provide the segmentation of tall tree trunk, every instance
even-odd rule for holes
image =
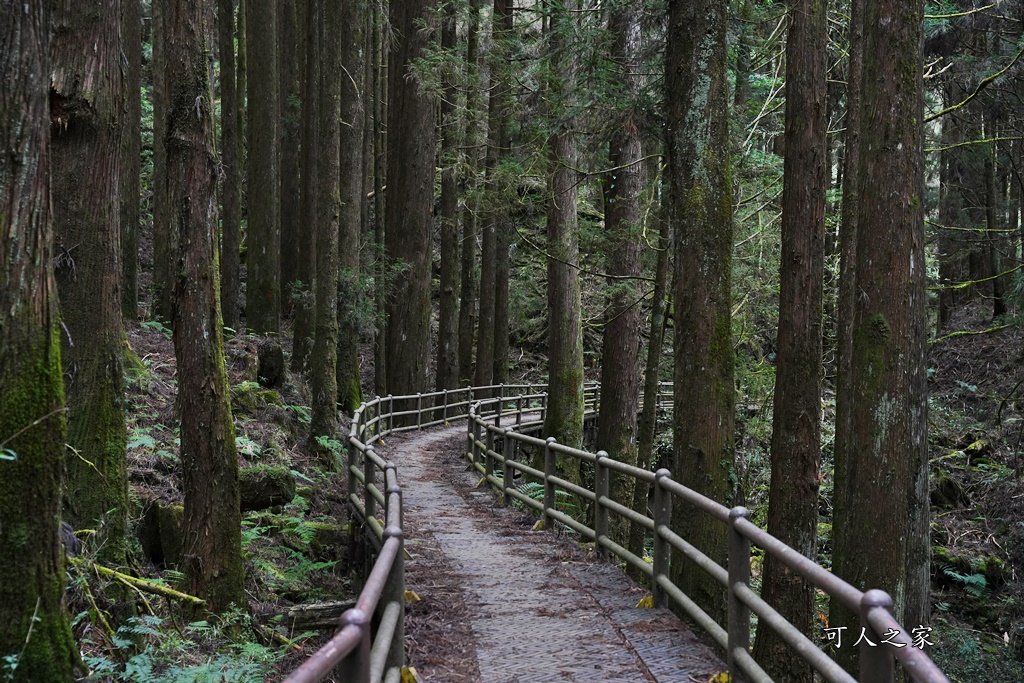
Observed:
[[[440,105],[442,143],[441,148],[441,189],[439,217],[441,231],[439,324],[436,369],[436,385],[438,390],[457,388],[458,382],[458,346],[459,272],[458,153],[460,126],[455,106],[458,95],[455,74],[450,72],[446,74],[445,92]],[[455,3],[444,4],[441,49],[454,55],[457,38]]]
[[[364,84],[362,80],[367,13],[367,0],[351,0],[346,9],[349,20],[341,23],[338,39],[342,46],[341,114],[342,125],[340,131],[340,191],[341,211],[339,228],[340,298],[338,302],[339,328],[337,360],[337,380],[338,402],[350,416],[363,400],[358,353],[360,320],[359,313],[361,292],[359,287],[361,222],[364,191],[363,158],[363,120],[366,104]]]
[[[279,223],[281,252],[280,271],[280,294],[282,310],[289,313],[293,308],[292,294],[297,279],[300,248],[298,243],[300,211],[300,114],[299,99],[300,63],[297,0],[278,0],[278,68],[280,81],[279,92],[279,156],[280,162],[279,185]],[[352,17],[361,17],[353,12]]]
[[[241,526],[237,456],[224,355],[216,251],[216,181],[219,166],[213,147],[211,92],[205,55],[209,45],[205,20],[206,0],[169,0],[165,5],[166,47],[165,78],[171,98],[166,113],[164,145],[168,156],[167,194],[174,250],[172,312],[172,328],[177,366],[181,451],[182,487],[184,491],[183,564],[188,592],[206,599],[210,610],[220,612],[246,605],[241,548]]]
[[[940,163],[939,223],[944,226],[956,226],[960,220],[963,196],[961,192],[963,169],[960,159],[960,150],[952,148],[962,141],[962,132],[954,116],[947,116],[942,121]],[[958,246],[951,230],[939,229],[938,240],[939,283],[941,288],[939,294],[937,332],[941,332],[948,323],[956,302],[955,290],[951,288],[959,277],[959,267],[960,255]],[[950,82],[943,89],[947,106],[952,103],[955,90]]]
[[[643,395],[643,405],[637,428],[637,466],[646,470],[653,465],[658,409],[657,401],[659,388],[662,348],[664,340],[671,259],[671,244],[670,223],[666,218],[666,198],[662,198],[655,214],[658,226],[657,256],[655,274],[655,284],[652,300],[649,337],[645,363]],[[636,523],[630,525],[628,549],[636,555],[642,557],[645,550],[645,529]],[[649,486],[643,485],[634,487],[631,509],[647,515]],[[641,575],[635,568],[626,570],[637,581]]]
[[[319,83],[318,88],[318,156],[316,246],[316,305],[314,341],[310,361],[312,398],[311,444],[328,467],[334,468],[330,452],[315,441],[317,437],[334,438],[337,423],[337,353],[338,331],[337,299],[338,295],[338,241],[341,206],[339,190],[340,176],[339,153],[341,118],[341,61],[342,43],[340,39],[342,16],[340,3],[326,1],[321,6]]]
[[[462,182],[466,204],[462,215],[460,303],[457,348],[458,352],[458,379],[460,384],[469,385],[473,375],[473,346],[479,285],[476,262],[477,252],[477,229],[480,204],[477,191],[478,185],[477,170],[480,166],[479,144],[481,135],[482,86],[479,81],[479,44],[480,16],[483,0],[471,0],[466,53],[467,86],[466,103],[467,118],[465,139],[468,150]]]
[[[101,559],[116,564],[124,563],[128,506],[123,371],[123,334],[120,289],[120,183],[124,110],[128,102],[122,68],[121,2],[105,2],[100,11],[74,0],[51,3],[51,153],[57,162],[52,169],[54,231],[60,248],[56,272],[65,335],[61,353],[66,381],[69,453],[65,497],[65,518],[76,528],[98,528],[97,547]]]
[[[166,114],[169,94],[164,79],[164,70],[162,66],[166,60],[166,34],[165,23],[166,5],[163,1],[152,4],[152,69],[153,91],[152,95],[153,115],[153,238],[153,294],[151,316],[158,320],[171,321],[171,270],[170,218],[167,195],[167,151],[162,141],[166,138]]]
[[[120,190],[121,264],[121,316],[130,320],[138,320],[138,231],[140,216],[141,135],[141,108],[142,34],[141,0],[123,0],[121,18],[125,67],[125,88],[127,97],[122,145]]]
[[[238,288],[239,251],[241,234],[240,221],[241,207],[240,140],[238,122],[237,88],[235,75],[234,20],[234,0],[218,0],[218,39],[220,74],[221,108],[221,137],[220,146],[223,170],[220,255],[222,312],[225,326],[234,330],[239,331]]]
[[[857,294],[857,275],[858,223],[860,211],[860,180],[862,120],[862,94],[864,47],[864,24],[865,0],[851,0],[849,29],[850,45],[847,79],[847,100],[840,234],[840,278],[837,311],[837,376],[835,432],[833,457],[834,469],[834,491],[838,492],[845,479],[850,457],[853,402],[852,383],[853,327]],[[838,537],[843,531],[842,525],[836,525],[834,521],[849,515],[844,496],[833,494],[833,548],[838,542]],[[837,660],[852,663],[852,648],[837,652]],[[834,616],[836,607],[830,607],[830,618]]]
[[[768,516],[768,532],[813,561],[816,557],[820,447],[825,200],[830,179],[826,151],[827,108],[826,97],[827,40],[825,3],[818,0],[790,0],[786,54],[785,147],[778,335],[771,449],[771,481]],[[767,554],[762,583],[762,597],[808,637],[812,637],[814,586]],[[771,627],[763,626],[758,630],[754,656],[773,678],[800,683],[812,683],[814,670],[803,659],[793,656],[789,647]]]
[[[576,0],[568,0],[565,4],[551,4],[549,38],[552,76],[547,94],[554,107],[565,107],[557,112],[559,122],[549,137],[551,172],[548,182],[547,230],[548,326],[548,398],[544,432],[566,445],[577,448],[581,446],[584,407],[583,396],[583,362],[580,282],[578,278],[579,252],[577,238],[577,153],[573,121],[563,113],[571,107],[571,94],[575,87],[575,62],[569,37],[575,12],[579,6]],[[579,461],[567,458],[564,464],[566,476],[572,481],[579,481]]]
[[[1003,278],[997,277],[1001,270],[1001,261],[1000,257],[1001,243],[998,232],[1001,228],[1001,222],[998,217],[999,210],[996,187],[996,143],[992,142],[987,145],[988,149],[984,163],[984,176],[986,193],[985,212],[987,233],[986,247],[989,275],[992,279],[993,320],[1006,314],[1005,289]],[[998,131],[996,127],[990,124],[987,128],[987,137],[992,138],[998,137]]]
[[[388,199],[385,240],[387,256],[402,265],[403,271],[389,296],[386,350],[387,391],[396,395],[412,393],[426,387],[429,357],[431,246],[434,164],[435,111],[433,101],[410,70],[416,61],[424,57],[432,39],[431,32],[423,27],[430,25],[435,0],[420,3],[394,2],[389,7],[393,34],[389,61],[388,132],[387,146],[388,164]]]
[[[64,553],[60,540],[61,480],[64,469],[65,426],[56,287],[52,274],[53,240],[49,182],[48,131],[50,119],[47,97],[50,77],[47,5],[43,0],[4,0],[0,5],[0,61],[0,136],[6,147],[0,158],[0,273],[0,567],[0,654],[17,656],[12,683],[74,680],[79,657],[63,602],[65,580]]]
[[[676,231],[675,262],[674,474],[681,483],[717,501],[728,502],[733,496],[730,478],[734,464],[734,408],[733,351],[731,333],[731,261],[733,228],[728,127],[728,85],[726,77],[726,5],[712,0],[689,1],[673,0],[669,6],[666,70],[668,152],[670,188],[670,218]],[[712,617],[721,620],[726,611],[723,588],[703,571],[676,554],[671,565],[674,582]],[[727,538],[725,526],[707,516],[690,514],[684,505],[674,507],[673,524],[678,533],[715,561],[724,564]]]
[[[374,3],[371,8],[373,55],[374,67],[373,98],[374,122],[373,150],[374,182],[374,227],[375,283],[374,287],[375,309],[379,314],[374,331],[374,393],[379,396],[387,394],[386,369],[386,342],[387,320],[383,314],[387,306],[387,293],[384,281],[385,267],[384,257],[386,252],[385,244],[386,202],[385,192],[387,167],[387,101],[388,49],[384,46],[385,24],[387,17],[385,8]]]
[[[234,41],[238,48],[234,67],[235,85],[236,175],[236,184],[238,195],[238,228],[229,222],[226,216],[222,217],[223,233],[220,253],[221,293],[224,324],[237,332],[245,331],[241,320],[242,307],[241,294],[241,245],[242,241],[241,220],[247,213],[247,149],[246,140],[247,106],[247,67],[245,27],[246,0],[237,0]]]
[[[864,52],[856,278],[856,299],[853,326],[853,351],[849,375],[850,429],[845,468],[836,471],[835,497],[839,501],[834,526],[833,572],[860,589],[881,588],[895,598],[894,615],[901,623],[918,625],[927,623],[929,520],[925,354],[927,336],[923,214],[922,93],[921,53],[923,1],[888,5],[866,2],[864,20]],[[857,628],[857,617],[833,603],[830,625]]]
[[[609,146],[609,167],[613,169],[605,180],[605,240],[604,249],[609,266],[611,292],[604,329],[601,362],[602,367],[597,444],[616,459],[631,464],[637,462],[637,417],[640,394],[641,311],[636,303],[641,291],[635,280],[641,273],[640,223],[641,219],[640,194],[642,190],[642,145],[634,114],[634,107],[640,92],[639,68],[641,33],[638,10],[634,5],[624,4],[611,9],[609,26],[613,42],[611,59],[622,69],[618,77],[626,103],[631,103],[617,123]],[[633,478],[616,473],[611,484],[611,498],[627,506],[632,503]],[[615,514],[611,535],[616,542],[626,543],[629,522]]]
[[[292,370],[296,372],[305,370],[313,342],[315,315],[316,231],[317,155],[318,145],[317,122],[319,64],[319,0],[306,0],[305,31],[305,55],[302,104],[301,169],[301,186],[300,219],[296,228],[298,255],[296,278],[300,284],[296,290],[300,295],[296,308],[293,330]]]
[[[280,82],[277,59],[277,19],[276,4],[270,0],[247,0],[248,111],[248,229],[246,311],[247,327],[257,334],[271,334],[279,331],[280,315],[280,265],[278,125],[279,117],[278,95]]]
[[[495,381],[494,370],[498,361],[495,354],[496,334],[496,298],[499,280],[498,243],[504,215],[499,197],[501,192],[498,181],[498,166],[506,148],[506,86],[503,76],[507,71],[506,57],[513,19],[511,0],[494,0],[492,22],[492,42],[490,60],[490,95],[488,105],[488,136],[485,162],[486,194],[481,231],[481,262],[476,363],[473,383],[478,386],[488,385]]]

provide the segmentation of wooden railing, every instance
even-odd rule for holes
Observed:
[[[339,631],[329,642],[287,678],[286,683],[314,683],[333,673],[352,683],[399,683],[404,659],[404,542],[400,490],[395,466],[376,455],[373,443],[391,434],[445,424],[468,416],[467,456],[472,466],[500,493],[505,504],[514,499],[543,516],[547,530],[557,522],[594,541],[601,557],[613,555],[649,577],[656,605],[676,604],[726,651],[731,675],[744,674],[751,683],[769,683],[773,681],[749,655],[750,613],[758,614],[759,623],[772,627],[800,658],[808,662],[825,680],[835,683],[857,683],[855,679],[749,587],[750,551],[752,543],[856,613],[875,647],[861,643],[859,680],[863,683],[886,683],[894,680],[896,662],[917,683],[949,683],[947,678],[893,617],[891,597],[879,590],[860,591],[786,545],[749,521],[749,512],[741,506],[729,509],[673,480],[668,469],[652,472],[619,462],[603,451],[592,453],[531,435],[542,427],[548,399],[540,385],[498,385],[393,397],[378,397],[361,405],[354,415],[341,468],[348,476],[348,501],[354,515],[366,525],[369,541],[377,555],[355,607],[342,616]],[[670,528],[674,502],[687,505],[729,526],[728,565],[722,568]],[[728,623],[723,627],[695,603],[669,578],[673,553],[679,553],[712,576],[728,590]],[[634,478],[637,484],[654,487],[653,518],[635,511],[609,498],[610,478],[613,472]],[[653,562],[649,563],[609,537],[610,513],[643,527],[653,538]],[[593,529],[555,507],[559,488],[595,505]],[[573,458],[594,467],[593,491],[558,476],[557,456]],[[599,386],[588,383],[584,393],[586,418],[592,421],[598,410]],[[523,444],[543,451],[543,471],[517,459]],[[517,476],[543,484],[543,500],[534,499],[513,485]],[[666,384],[658,394],[659,405],[671,406],[671,389]]]

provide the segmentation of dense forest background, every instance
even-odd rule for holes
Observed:
[[[5,680],[262,680],[295,667],[320,627],[286,628],[296,605],[351,596],[344,488],[336,466],[348,418],[364,397],[519,382],[550,384],[546,433],[569,445],[583,444],[583,383],[602,381],[597,444],[615,457],[648,468],[669,467],[685,484],[727,504],[744,504],[756,523],[857,586],[886,588],[905,627],[931,628],[929,653],[955,681],[1024,680],[1024,491],[1021,487],[1024,137],[1024,4],[1015,0],[871,3],[860,0],[519,1],[119,0],[1,1],[0,132],[4,135],[0,313],[0,676]],[[858,623],[760,556],[753,576],[767,600],[824,645],[828,628]],[[754,656],[781,681],[811,681],[811,672],[770,635],[758,632]],[[710,557],[724,557],[725,536],[677,512],[676,524]],[[712,615],[726,609],[718,587],[684,572],[676,579]],[[638,409],[662,379],[676,383],[673,414]],[[617,480],[612,497],[643,510],[648,496]],[[622,544],[643,553],[644,535],[624,524],[612,531]]]

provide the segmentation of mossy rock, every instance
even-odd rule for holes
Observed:
[[[155,565],[169,567],[177,566],[181,559],[183,540],[184,506],[180,504],[167,504],[161,501],[151,501],[144,511],[142,523],[138,526],[137,533],[144,555]]]
[[[993,555],[988,555],[978,560],[975,566],[975,572],[984,575],[990,588],[994,588],[1005,584],[1008,578],[1009,572],[1005,562],[1001,559]]]
[[[944,570],[948,568],[962,574],[973,574],[974,570],[970,559],[957,555],[953,550],[946,546],[937,545],[932,548],[931,568],[933,576],[937,578],[940,582],[944,580]]]
[[[313,529],[314,533],[310,543],[310,549],[315,559],[324,560],[343,560],[347,555],[349,540],[349,536],[343,525],[334,524],[325,522],[308,522],[307,526]]]
[[[256,396],[258,400],[262,401],[264,405],[275,405],[281,407],[285,406],[283,400],[277,391],[270,389],[264,389],[256,392]]]
[[[262,465],[240,470],[240,498],[241,510],[245,512],[265,509],[275,505],[282,505],[289,502],[295,497],[296,485],[295,477],[288,468]]]
[[[970,464],[977,464],[978,460],[991,456],[993,452],[993,448],[989,440],[978,438],[963,449],[964,452],[968,457]]]
[[[933,506],[946,508],[959,507],[970,504],[970,499],[960,483],[954,479],[945,470],[937,469],[934,475],[930,492],[930,500]]]
[[[266,339],[259,344],[257,350],[258,359],[257,380],[263,387],[274,388],[281,386],[286,378],[286,366],[283,348],[278,341],[271,339]]]

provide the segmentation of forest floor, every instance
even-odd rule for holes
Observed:
[[[991,315],[978,304],[958,309],[946,329],[971,333],[938,340],[929,347],[929,425],[932,514],[932,639],[937,644],[928,652],[958,682],[1024,680],[1024,461],[1020,453],[1024,434],[1024,332],[1017,324],[1001,328],[991,322]]]

